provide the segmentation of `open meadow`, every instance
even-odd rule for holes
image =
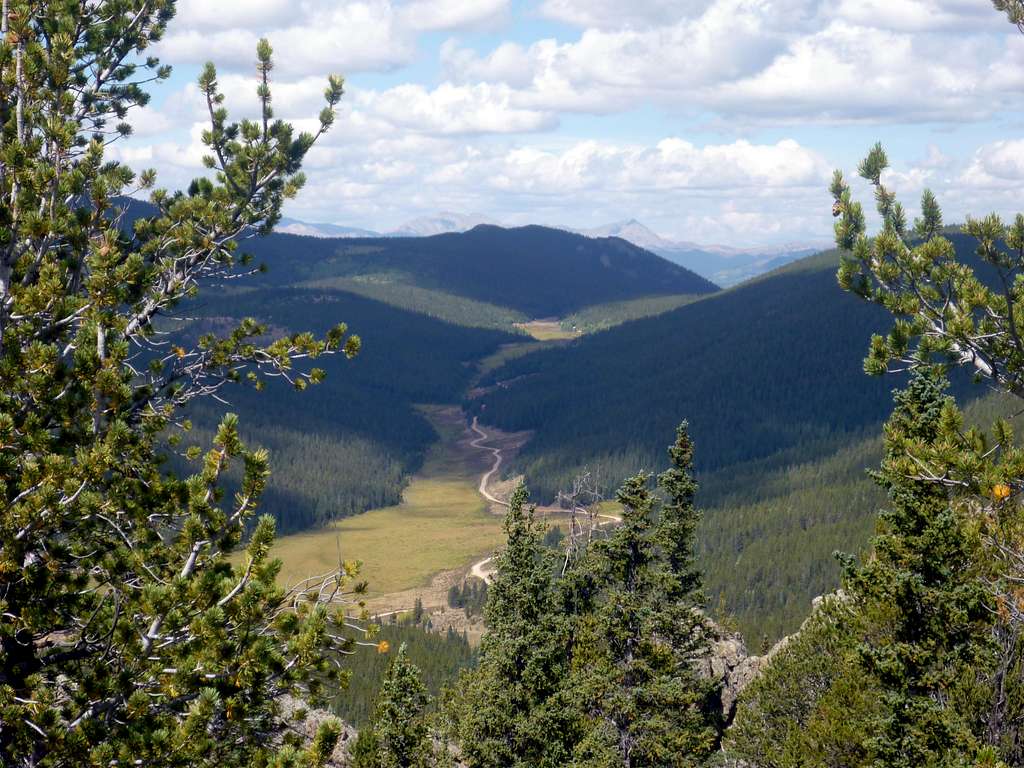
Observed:
[[[436,573],[468,566],[474,559],[488,555],[502,540],[501,518],[491,513],[477,490],[480,472],[488,465],[487,457],[471,447],[460,410],[452,407],[428,407],[424,409],[440,436],[420,473],[413,477],[399,505],[374,510],[342,520],[320,530],[281,537],[274,546],[273,554],[283,560],[282,582],[290,584],[312,575],[325,573],[336,567],[340,559],[362,561],[360,579],[368,581],[368,595],[373,598],[427,585]]]

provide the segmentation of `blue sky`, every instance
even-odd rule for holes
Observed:
[[[934,188],[951,221],[996,210],[1007,216],[1017,210],[1024,173],[1024,38],[983,0],[376,0],[220,0],[179,0],[178,14],[156,52],[176,71],[135,119],[136,135],[115,151],[135,167],[156,167],[165,186],[182,186],[201,172],[203,111],[193,79],[206,59],[217,63],[229,108],[239,117],[254,109],[253,53],[256,39],[267,36],[278,54],[274,80],[277,115],[302,124],[316,114],[326,73],[342,73],[348,86],[336,129],[313,150],[306,164],[310,182],[286,213],[297,218],[387,230],[409,219],[445,210],[480,214],[502,224],[543,223],[586,228],[634,217],[670,239],[741,246],[827,241],[831,234],[827,180],[836,166],[850,173],[872,142],[883,141],[894,164],[888,180],[912,211],[923,187]]]

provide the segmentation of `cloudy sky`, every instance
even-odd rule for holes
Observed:
[[[156,52],[175,72],[135,118],[136,134],[116,152],[136,167],[156,167],[164,186],[180,186],[201,172],[203,109],[194,81],[203,62],[214,60],[234,115],[250,114],[255,102],[253,68],[255,41],[265,35],[275,47],[274,96],[277,115],[302,124],[318,113],[326,73],[344,74],[347,91],[336,128],[307,157],[308,185],[285,213],[296,218],[386,230],[409,219],[443,210],[480,213],[504,224],[549,223],[583,228],[634,217],[666,237],[739,246],[826,240],[831,236],[827,182],[835,166],[850,172],[873,141],[882,140],[894,164],[889,180],[912,210],[923,186],[936,190],[950,220],[994,210],[1007,214],[1023,207],[1024,169],[1024,36],[981,0],[217,0],[179,0],[178,14]]]

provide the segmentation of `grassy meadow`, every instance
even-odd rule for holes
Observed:
[[[525,332],[538,341],[549,341],[573,339],[581,335],[579,331],[564,328],[560,320],[533,320],[528,322],[516,323],[516,327]]]
[[[485,462],[478,452],[466,446],[464,425],[457,409],[429,408],[423,409],[440,435],[420,473],[411,479],[400,504],[371,511],[339,521],[323,529],[281,537],[274,546],[273,555],[283,560],[281,582],[291,584],[309,576],[329,572],[342,559],[363,561],[360,577],[368,582],[370,597],[388,594],[424,585],[438,572],[465,566],[490,552],[502,539],[501,518],[491,514],[477,490],[480,472]]]

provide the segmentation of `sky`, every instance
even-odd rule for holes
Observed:
[[[204,62],[214,61],[232,118],[255,114],[255,42],[266,36],[274,47],[273,96],[276,115],[304,128],[314,125],[328,73],[343,74],[347,85],[335,127],[306,156],[307,185],[284,211],[290,217],[387,231],[410,219],[443,211],[475,213],[507,226],[533,223],[585,228],[635,218],[666,238],[739,247],[826,242],[832,237],[828,182],[835,167],[853,177],[857,162],[876,141],[882,141],[893,164],[885,179],[913,215],[923,188],[934,189],[950,222],[995,211],[1007,217],[1024,208],[1024,37],[984,0],[215,0],[179,0],[177,14],[153,52],[174,68],[171,79],[153,88],[153,101],[130,118],[136,133],[111,150],[136,169],[156,168],[161,187],[180,188],[202,172],[205,107],[194,82]],[[870,191],[858,183],[854,189],[870,205]]]

